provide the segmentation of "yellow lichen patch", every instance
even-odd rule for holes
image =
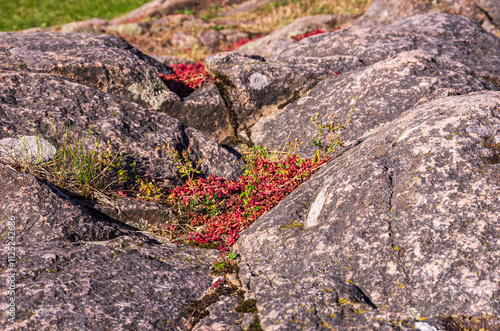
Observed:
[[[335,329],[331,327],[328,323],[324,322],[323,325],[324,326],[329,329],[331,330],[335,330]]]
[[[284,227],[280,228],[280,231],[282,231],[286,228],[291,229],[298,228],[302,229],[304,228],[304,224],[301,222],[293,220],[290,220]]]

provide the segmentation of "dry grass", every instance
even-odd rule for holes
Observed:
[[[221,44],[217,49],[207,50],[200,43],[191,47],[177,48],[172,45],[172,37],[177,33],[185,33],[192,36],[197,36],[202,32],[209,29],[227,29],[249,33],[250,37],[264,34],[268,34],[289,24],[298,18],[320,14],[338,14],[350,16],[354,19],[362,14],[372,0],[282,0],[270,2],[252,11],[228,15],[227,13],[235,7],[225,7],[209,6],[196,12],[181,13],[164,17],[168,20],[163,23],[161,32],[149,32],[141,36],[121,36],[134,46],[149,54],[178,56],[193,61],[203,61],[208,55],[218,52],[226,51],[232,46],[228,44]],[[152,22],[152,18],[145,18],[145,22]]]
[[[213,19],[213,22],[236,21],[242,22],[239,27],[243,30],[267,34],[288,25],[296,19],[307,16],[322,14],[328,14],[332,15],[337,14],[347,15],[356,17],[362,14],[366,9],[371,1],[369,0],[360,0],[356,1],[348,0],[287,0],[270,2],[259,8],[249,13],[242,13],[231,16],[220,16]]]

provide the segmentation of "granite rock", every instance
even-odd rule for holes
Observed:
[[[165,114],[144,108],[136,104],[81,84],[62,76],[43,73],[31,73],[16,71],[0,71],[0,138],[7,138],[18,135],[33,135],[34,128],[40,136],[51,141],[57,140],[56,135],[63,138],[70,127],[70,136],[79,137],[90,129],[89,141],[97,140],[110,143],[114,153],[123,152],[126,156],[124,160],[125,168],[136,162],[137,175],[152,180],[163,186],[174,186],[180,183],[176,165],[169,155],[169,149],[181,152],[189,149],[192,158],[204,175],[212,174],[226,178],[237,178],[241,172],[241,162],[232,154],[196,130],[187,127],[181,122]]]
[[[303,329],[308,330],[327,330],[330,326],[338,330],[407,328],[416,327],[423,318],[430,328],[444,329],[442,316],[499,316],[499,236],[500,158],[500,92],[479,92],[468,95],[441,98],[410,109],[388,124],[382,125],[364,140],[335,158],[309,180],[244,231],[234,247],[243,258],[239,275],[243,284],[256,299],[261,323],[264,329],[273,330]]]
[[[169,90],[160,78],[159,73],[170,75],[173,71],[165,65],[158,62],[134,48],[122,39],[109,35],[45,33],[0,33],[0,70],[46,73],[61,75],[81,83],[114,95],[119,96],[156,110],[168,107],[180,98]]]

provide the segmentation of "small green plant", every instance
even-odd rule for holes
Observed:
[[[319,113],[316,113],[315,116],[311,117],[311,121],[313,122],[317,129],[317,133],[311,140],[312,144],[318,149],[313,159],[315,161],[320,160],[325,157],[334,152],[339,146],[343,146],[344,142],[340,137],[342,130],[346,129],[350,121],[351,115],[353,110],[352,108],[345,123],[341,124],[336,116],[330,115],[331,121],[325,124],[319,120]]]
[[[229,259],[234,260],[237,258],[237,253],[233,252],[229,254],[228,257]]]
[[[140,198],[146,201],[157,201],[163,196],[162,192],[163,188],[156,185],[154,179],[152,181],[148,181],[138,176],[136,178],[136,182],[139,186],[138,191],[138,198]]]
[[[215,269],[218,270],[224,268],[225,264],[225,260],[220,260],[222,261],[215,261],[214,264]]]
[[[28,147],[23,146],[20,154],[26,157],[11,157],[9,164],[16,170],[34,175],[45,180],[62,189],[82,196],[91,199],[109,200],[107,196],[112,185],[117,182],[116,175],[118,173],[118,177],[124,179],[125,172],[118,172],[122,165],[123,154],[116,150],[109,141],[105,143],[98,138],[92,138],[91,129],[85,130],[80,134],[74,134],[69,123],[64,133],[60,136],[52,122],[53,138],[47,140],[43,139],[36,128],[32,125],[36,142]],[[50,159],[46,159],[47,141],[55,148],[55,152]],[[38,151],[29,151],[33,147]],[[32,155],[37,156],[34,161]]]
[[[173,149],[169,144],[167,147],[167,153],[171,159],[174,163],[177,170],[181,175],[181,177],[188,181],[192,181],[200,172],[197,168],[195,162],[191,158],[191,143],[189,147],[180,154],[177,150]],[[203,161],[203,159],[198,161],[199,166]]]

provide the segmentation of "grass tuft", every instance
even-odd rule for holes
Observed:
[[[28,149],[34,145],[29,146],[22,144],[19,150],[8,151],[12,153],[0,161],[16,170],[36,176],[66,191],[87,199],[95,199],[109,202],[110,187],[119,180],[116,175],[124,155],[114,149],[109,141],[105,143],[92,137],[90,128],[76,135],[71,132],[71,128],[69,124],[63,135],[58,135],[54,126],[54,139],[44,140],[34,127],[37,151],[35,160],[31,157],[21,157],[25,155],[30,156],[34,153]],[[45,155],[46,141],[49,141],[57,150],[50,160],[42,160],[42,156]],[[8,152],[4,149],[4,154]]]

